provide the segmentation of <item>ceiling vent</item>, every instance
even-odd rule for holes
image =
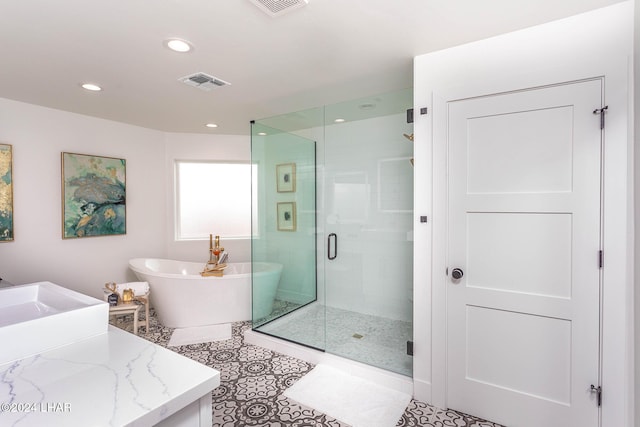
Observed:
[[[264,12],[273,17],[277,17],[295,9],[302,7],[308,4],[308,0],[249,0],[253,3]]]
[[[179,81],[191,86],[198,88],[205,91],[210,91],[215,88],[230,85],[230,83],[222,80],[210,75],[200,72],[180,78]]]

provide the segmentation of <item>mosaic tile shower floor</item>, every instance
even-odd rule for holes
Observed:
[[[330,307],[317,303],[313,303],[257,329],[261,331],[320,349],[325,349],[333,354],[409,376],[412,371],[412,357],[406,354],[406,342],[412,339],[412,328],[411,323]]]
[[[194,360],[221,371],[221,385],[212,392],[213,412],[213,427],[240,427],[244,426],[273,427],[291,426],[296,427],[348,427],[348,425],[319,412],[302,406],[282,395],[283,391],[313,368],[312,364],[259,347],[244,343],[243,332],[251,327],[250,322],[237,322],[232,325],[233,339],[223,341],[188,345],[168,348]],[[396,425],[400,426],[451,427],[500,427],[502,426],[451,410],[443,410],[413,399]],[[166,348],[173,330],[162,326],[152,312],[149,331],[146,335],[143,327],[140,336]],[[121,317],[114,322],[115,326],[131,330],[131,321]]]

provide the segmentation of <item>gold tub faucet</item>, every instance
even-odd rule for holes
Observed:
[[[205,265],[204,270],[200,274],[203,276],[215,276],[220,277],[223,275],[223,271],[228,265],[224,263],[220,263],[221,255],[224,251],[224,247],[220,247],[220,236],[215,236],[215,247],[213,241],[213,236],[214,235],[210,234],[210,241],[209,250],[210,254],[209,261]],[[225,256],[226,259],[226,253]]]
[[[219,260],[220,260],[220,256],[224,251],[224,247],[220,247],[220,236],[218,235],[215,236],[215,247],[213,244],[213,240],[212,242],[213,235],[210,234],[210,258],[209,262],[211,263],[218,264]]]

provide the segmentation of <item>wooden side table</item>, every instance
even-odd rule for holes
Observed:
[[[142,307],[143,306],[133,303],[128,303],[109,307],[109,316],[117,317],[119,315],[124,315],[133,314],[133,333],[138,335],[138,328],[140,323],[139,318],[139,313]],[[144,322],[146,323],[146,319]]]
[[[133,302],[129,303],[122,303],[115,306],[109,306],[109,317],[113,316],[133,314],[133,333],[138,335],[138,329],[141,325],[145,327],[145,333],[148,333],[150,324],[149,319],[149,300],[150,292],[149,292],[143,296],[137,297],[146,302],[140,303]],[[144,305],[145,311],[145,319],[140,321],[139,316],[140,312]],[[110,292],[105,292],[104,299],[106,301]]]

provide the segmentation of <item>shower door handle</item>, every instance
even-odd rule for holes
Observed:
[[[337,236],[335,233],[331,233],[328,235],[327,244],[327,255],[329,260],[334,260],[337,256]],[[333,256],[331,255],[332,241],[332,237],[333,239]]]

